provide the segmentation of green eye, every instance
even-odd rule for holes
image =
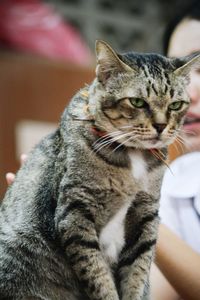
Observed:
[[[177,101],[175,102],[174,102],[169,105],[169,109],[172,110],[180,110],[182,108],[183,102],[184,101]]]
[[[137,108],[143,108],[144,107],[146,103],[143,99],[139,98],[130,98],[130,100],[131,104]]]

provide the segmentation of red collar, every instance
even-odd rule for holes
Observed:
[[[92,133],[97,136],[102,137],[108,134],[107,133],[106,131],[102,131],[94,126],[94,127],[91,128]]]

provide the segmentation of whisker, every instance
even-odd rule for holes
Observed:
[[[183,146],[183,144],[180,140],[176,139],[177,144],[180,150],[181,150],[181,154],[183,154],[185,152]],[[186,147],[187,149],[187,146]],[[180,152],[180,151],[179,150],[179,152]]]
[[[94,148],[94,152],[97,153],[98,152],[103,148],[109,145],[110,145],[115,142],[114,138],[112,139],[108,139],[110,140],[105,141],[102,143],[97,144]]]
[[[192,147],[192,143],[191,142],[187,142],[189,141],[185,139],[181,136],[178,136],[179,141],[183,146],[184,144],[184,147],[188,150],[190,150]],[[185,152],[184,150],[183,152]]]
[[[176,141],[177,139],[180,143],[181,141],[182,146],[183,144],[184,146],[186,141],[180,136],[176,136]]]
[[[96,140],[93,144],[93,146],[98,143],[98,142],[103,141],[110,138],[111,134],[114,135],[119,135],[117,134],[121,133],[121,131],[114,131],[116,132],[109,133],[104,135]]]
[[[176,135],[173,145],[174,148],[175,146],[176,153],[180,153],[180,145],[178,139],[177,141],[177,137]],[[181,154],[183,154],[183,150],[181,147]],[[172,138],[172,136],[169,136],[169,138]]]
[[[190,150],[190,149],[192,145],[192,143],[185,139],[184,138],[183,136],[178,135],[176,138],[176,140],[179,144],[181,146],[182,152],[183,154],[185,151],[186,148],[188,150]],[[185,148],[184,150],[183,145]]]
[[[100,140],[99,138],[99,142],[94,144],[96,148],[96,145],[98,148],[98,144],[103,144],[105,142],[106,144],[108,137],[110,141],[111,140],[114,140],[116,137],[117,139],[124,136],[129,135],[129,133],[121,133],[120,131],[120,135],[118,132],[118,134],[114,134],[114,135],[113,137],[110,133],[109,136],[104,140],[105,139]]]
[[[126,133],[124,133],[118,136],[113,137],[113,138],[108,141],[106,141],[99,143],[100,144],[95,146],[95,148],[96,152],[100,151],[102,148],[107,146],[117,141],[122,138],[126,138],[124,137],[129,136],[131,135],[131,137],[130,137],[125,141],[124,142],[122,141],[115,149],[115,150],[121,146],[119,145],[124,145],[126,141],[127,142],[129,139],[134,138],[132,137],[137,135],[134,134],[134,130]]]
[[[165,159],[166,159],[166,155],[159,149],[157,149],[157,150],[159,154],[159,156],[160,154],[162,158]]]
[[[175,148],[177,153],[179,153],[180,152],[178,147],[179,147],[179,145],[178,140],[177,143],[174,143],[173,145]],[[183,154],[182,150],[181,149],[181,154]],[[178,145],[177,144],[178,143]]]
[[[102,142],[96,145],[95,144],[95,148],[94,146],[95,150],[97,150],[97,152],[101,150],[103,147],[108,146],[108,145],[113,143],[124,137],[128,135],[130,135],[130,133],[124,133],[126,134],[122,134],[116,137],[114,137],[110,139],[107,141]]]
[[[186,139],[182,136],[178,134],[176,137],[184,144],[188,143]]]
[[[124,145],[131,139],[134,137],[132,136],[130,137],[126,140],[118,145],[118,146],[114,148],[112,152],[114,152],[119,148]],[[136,137],[136,136],[135,135],[135,137]]]
[[[165,164],[172,174],[173,174],[173,173],[169,165],[165,159],[160,155],[162,153],[162,156],[163,154],[161,151],[161,153],[160,153],[159,149],[149,149],[152,154],[159,160],[163,162]]]
[[[93,144],[93,146],[94,146],[100,142],[102,142],[106,141],[112,137],[116,136],[120,134],[142,134],[144,136],[148,136],[149,134],[149,133],[138,131],[132,130],[132,131],[124,133],[120,132],[122,131],[117,131],[111,132],[97,139]]]
[[[176,131],[180,132],[185,133],[187,134],[194,135],[196,136],[197,135],[194,131],[187,129],[186,129],[181,128]]]

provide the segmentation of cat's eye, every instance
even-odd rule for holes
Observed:
[[[180,110],[181,109],[183,105],[183,101],[176,101],[172,103],[171,103],[168,108],[171,110]]]
[[[143,108],[144,107],[146,103],[143,99],[139,98],[129,98],[130,101],[132,105],[136,107],[137,108]]]

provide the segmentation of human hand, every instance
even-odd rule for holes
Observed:
[[[13,183],[15,178],[15,174],[10,172],[9,172],[5,175],[7,184],[10,185]],[[26,161],[27,157],[27,155],[26,154],[22,154],[20,158],[20,163],[21,165]]]

